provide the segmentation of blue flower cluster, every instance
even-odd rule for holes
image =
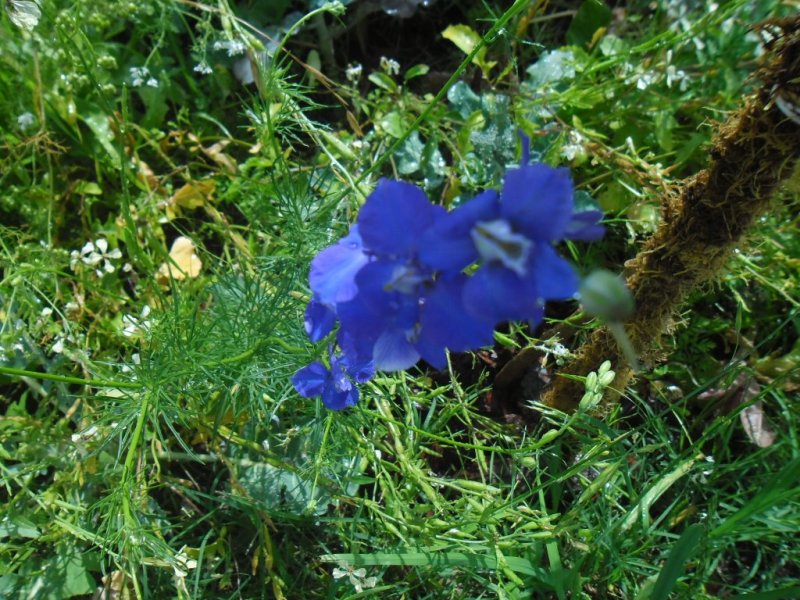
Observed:
[[[317,361],[295,373],[292,381],[303,397],[321,396],[326,407],[337,410],[356,404],[358,393],[354,383],[368,382],[376,370],[393,371],[409,368],[422,358],[437,369],[446,367],[446,349],[457,352],[477,349],[493,342],[494,326],[505,321],[527,321],[533,326],[541,322],[545,301],[573,298],[580,282],[571,265],[554,251],[553,244],[565,239],[590,241],[602,237],[601,211],[574,212],[573,189],[568,170],[533,164],[507,171],[501,191],[486,191],[449,212],[431,203],[422,191],[411,184],[383,179],[368,198],[348,235],[322,251],[312,260],[309,281],[313,296],[305,315],[306,330],[313,343],[325,339],[339,322],[336,340],[339,352],[330,347],[329,367]]]

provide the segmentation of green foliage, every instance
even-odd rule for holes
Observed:
[[[0,30],[0,597],[45,598],[136,597],[338,598],[379,593],[394,598],[632,598],[791,597],[797,590],[798,478],[798,298],[797,176],[719,280],[693,295],[664,348],[664,360],[611,407],[599,402],[614,376],[607,368],[586,375],[582,409],[568,416],[536,403],[543,378],[597,325],[567,315],[577,306],[565,302],[550,313],[558,338],[520,327],[498,333],[497,349],[455,358],[446,374],[421,369],[379,377],[363,388],[361,404],[348,412],[330,413],[293,392],[290,375],[326,350],[308,343],[303,328],[308,261],[345,231],[380,176],[411,180],[447,207],[499,183],[505,169],[519,160],[519,129],[531,137],[533,158],[572,169],[580,203],[605,209],[608,234],[601,243],[568,247],[584,273],[602,267],[617,273],[658,224],[663,193],[705,165],[712,129],[758,83],[750,78],[760,49],[751,22],[787,12],[781,3],[631,2],[623,15],[594,0],[576,6],[575,14],[529,11],[527,2],[435,4],[414,19],[454,42],[412,51],[389,33],[399,23],[359,2],[250,2],[201,4],[175,1],[45,0],[40,21],[28,32],[3,16]],[[492,385],[497,368],[526,343],[542,354],[526,388],[502,405]],[[741,418],[757,404],[777,441],[763,448],[749,442]]]

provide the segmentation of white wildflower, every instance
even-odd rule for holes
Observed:
[[[579,132],[573,130],[569,132],[568,138],[568,142],[562,146],[561,151],[562,156],[570,161],[574,160],[577,156],[583,152],[584,148],[583,144],[585,139]]]
[[[353,83],[357,83],[361,77],[363,70],[363,65],[356,63],[348,66],[345,72],[345,75],[348,80]]]
[[[36,119],[34,115],[30,112],[24,112],[17,117],[17,125],[20,130],[24,132],[31,128],[36,123]]]
[[[151,79],[149,69],[145,66],[140,67],[131,67],[129,71],[131,79],[131,85],[134,87],[139,87],[143,86],[146,81],[149,86],[149,80]]]
[[[152,324],[152,321],[147,318],[150,314],[151,310],[149,306],[145,305],[142,310],[139,317],[128,314],[123,315],[122,320],[124,327],[121,333],[126,337],[132,337],[146,333],[149,331]]]
[[[672,50],[669,50],[666,55],[666,61],[667,65],[666,70],[666,81],[668,88],[672,88],[673,84],[678,83],[680,91],[685,91],[688,84],[688,75],[682,70],[678,69],[671,63],[672,59]]]
[[[343,561],[339,561],[339,567],[333,568],[332,576],[337,580],[347,576],[356,593],[360,593],[366,588],[374,588],[377,582],[377,577],[366,577],[366,570],[363,568],[355,569]]]
[[[66,340],[64,336],[58,336],[54,344],[52,345],[51,350],[54,354],[63,354],[65,347],[65,342]]]
[[[213,45],[213,50],[225,50],[229,57],[237,56],[243,54],[247,48],[246,44],[240,40],[233,39],[235,40],[228,40],[216,41]]]
[[[208,75],[213,73],[213,69],[204,61],[202,61],[196,65],[193,70],[198,73],[202,75]]]
[[[74,443],[84,442],[89,440],[95,436],[98,432],[97,426],[93,425],[86,430],[72,435],[70,440]]]
[[[656,73],[650,72],[645,72],[636,77],[636,87],[640,90],[644,90],[657,81],[658,77]]]
[[[380,63],[380,68],[390,75],[395,75],[399,74],[400,66],[398,62],[393,59],[387,58],[381,55],[379,65]]]
[[[152,77],[150,77],[146,82],[147,86],[155,88],[159,87],[159,83],[157,79]]]
[[[189,557],[186,551],[186,546],[183,546],[175,557],[175,562],[173,565],[175,576],[180,579],[185,578],[190,570],[197,568],[197,560]]]
[[[41,16],[41,11],[37,1],[29,0],[8,0],[6,3],[6,9],[9,17],[13,24],[22,29],[27,31],[31,31],[37,26]]]
[[[80,251],[72,251],[70,255],[70,267],[74,271],[80,262],[91,267],[96,267],[96,274],[100,277],[115,271],[115,267],[112,262],[121,258],[123,253],[118,249],[109,250],[108,242],[105,238],[101,238],[94,242],[90,241],[85,244]]]

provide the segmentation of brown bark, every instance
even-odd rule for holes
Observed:
[[[770,200],[782,181],[791,174],[800,153],[800,116],[792,115],[790,98],[800,99],[800,17],[762,23],[758,28],[776,35],[757,74],[761,82],[759,90],[745,99],[743,106],[721,125],[712,145],[709,167],[679,185],[680,192],[664,200],[663,219],[657,231],[645,244],[637,256],[626,264],[630,274],[626,281],[636,300],[636,312],[625,325],[634,347],[644,363],[650,363],[658,357],[660,337],[670,329],[673,317],[690,292],[698,286],[717,277],[755,220],[769,208]],[[580,375],[596,370],[604,360],[610,360],[617,375],[612,388],[621,394],[633,375],[607,328],[595,330],[579,351],[576,358],[561,373]],[[584,390],[580,383],[560,376],[542,398],[545,404],[567,411],[575,410]]]

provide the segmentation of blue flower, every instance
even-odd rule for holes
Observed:
[[[324,404],[328,409],[339,410],[355,405],[358,399],[358,390],[354,385],[352,379],[367,381],[373,374],[363,365],[351,365],[346,356],[337,356],[330,352],[330,368],[325,367],[321,362],[316,361],[301,369],[293,376],[292,381],[295,388],[300,395],[308,398],[321,396]]]
[[[536,325],[543,317],[545,300],[572,298],[578,289],[578,278],[570,264],[556,253],[552,245],[564,239],[591,241],[603,235],[600,211],[574,212],[573,188],[567,171],[536,163],[507,172],[501,192],[486,191],[451,212],[432,204],[417,186],[382,179],[367,200],[348,236],[319,253],[312,262],[309,282],[313,295],[305,314],[305,330],[314,343],[326,338],[340,322],[336,339],[341,354],[330,352],[329,368],[317,361],[297,372],[292,379],[296,390],[305,397],[321,396],[325,405],[336,410],[355,404],[359,396],[355,384],[368,382],[376,370],[394,371],[409,368],[422,359],[438,369],[446,367],[446,351],[470,351],[492,343],[494,325],[500,322],[526,320]]]
[[[358,225],[353,225],[348,235],[337,243],[323,250],[312,260],[309,276],[309,284],[314,296],[314,302],[324,305],[333,310],[336,304],[352,299],[357,293],[357,289],[355,285],[355,276],[362,267],[369,262],[369,257],[364,249]]]
[[[535,164],[507,171],[501,193],[487,192],[469,201],[446,216],[427,231],[419,258],[433,269],[460,270],[477,261],[482,265],[464,285],[463,302],[468,312],[475,318],[492,322],[526,320],[535,325],[542,319],[544,301],[571,298],[578,290],[578,278],[571,265],[553,250],[552,244],[563,239],[596,239],[603,232],[597,222],[602,215],[597,211],[573,214],[573,190],[568,171]]]

